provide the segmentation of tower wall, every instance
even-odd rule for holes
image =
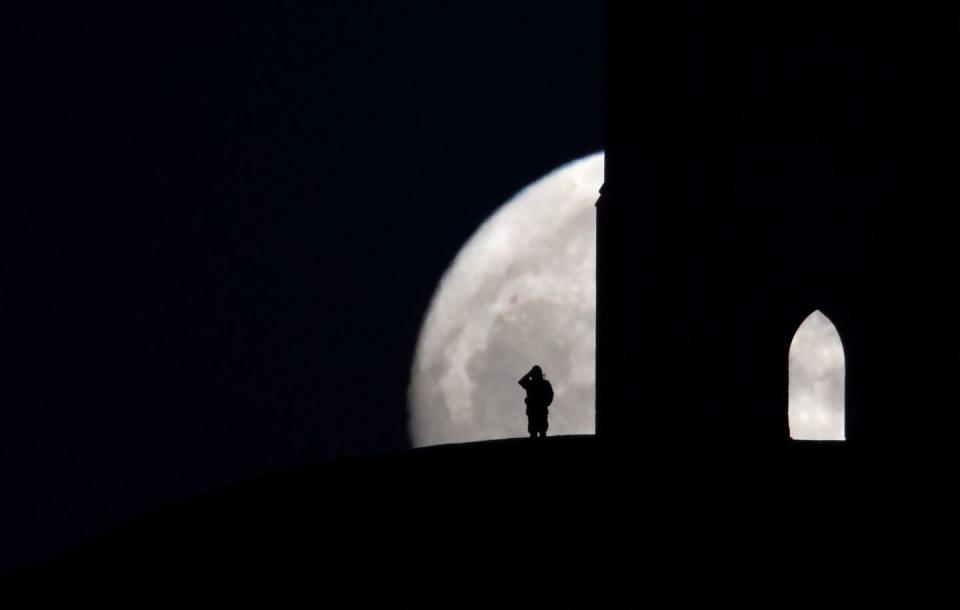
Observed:
[[[639,444],[737,442],[783,443],[787,438],[787,363],[789,344],[798,325],[812,310],[821,309],[837,326],[846,354],[846,434],[850,443],[869,444],[904,438],[916,444],[948,442],[955,417],[950,376],[956,362],[955,227],[948,209],[958,200],[955,171],[957,41],[954,10],[899,5],[898,10],[838,8],[826,3],[683,3],[609,3],[606,183],[598,206],[597,430],[604,437],[634,440]]]

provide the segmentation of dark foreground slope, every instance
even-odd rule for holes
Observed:
[[[949,570],[939,559],[946,508],[924,470],[894,459],[883,463],[857,458],[850,448],[832,444],[793,444],[765,450],[741,448],[637,457],[634,449],[601,447],[593,437],[566,437],[537,442],[524,439],[431,448],[300,469],[234,486],[131,523],[53,563],[10,576],[3,584],[7,597],[28,595],[36,603],[51,600],[134,607],[164,603],[342,607],[717,607],[822,607],[904,603],[917,607],[936,594]],[[617,457],[628,451],[641,467],[617,468]]]

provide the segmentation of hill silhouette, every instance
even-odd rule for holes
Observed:
[[[729,445],[704,453],[651,451],[632,457],[642,467],[617,468],[619,450],[589,437],[555,437],[544,440],[517,439],[435,447],[300,468],[228,487],[138,519],[50,563],[9,574],[2,585],[8,594],[38,603],[89,601],[108,606],[180,603],[311,605],[338,607],[710,607],[733,604],[743,607],[799,608],[876,603],[917,603],[936,593],[946,566],[936,560],[949,504],[937,496],[934,473],[898,456],[883,464],[863,458],[842,443],[789,443],[772,449]]]

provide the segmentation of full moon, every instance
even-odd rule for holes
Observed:
[[[547,434],[593,434],[595,426],[596,226],[595,205],[603,179],[604,154],[597,153],[564,165],[534,182],[500,207],[470,238],[441,279],[423,323],[416,350],[409,389],[410,438],[415,446],[526,436],[524,392],[517,382],[534,364],[539,364],[555,390]]]

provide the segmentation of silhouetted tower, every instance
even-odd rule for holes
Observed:
[[[956,9],[928,9],[913,3],[859,10],[830,3],[718,3],[704,0],[654,3],[608,3],[606,182],[598,207],[597,432],[605,438],[621,438],[639,446],[693,442],[787,442],[787,352],[797,325],[818,308],[838,327],[846,355],[846,433],[849,445],[867,446],[895,439],[942,443],[952,435],[957,406],[950,383],[957,366],[956,231],[948,211],[958,203],[956,139],[958,44]]]

